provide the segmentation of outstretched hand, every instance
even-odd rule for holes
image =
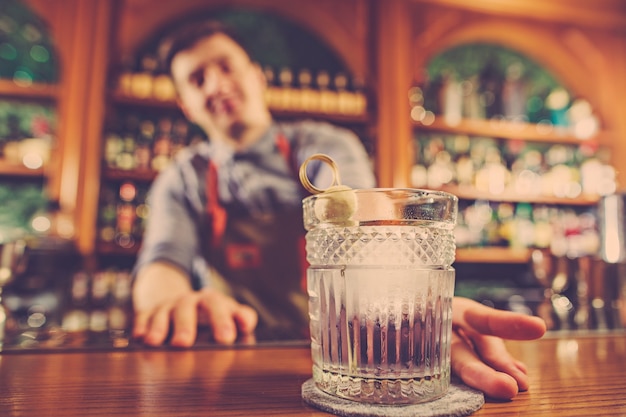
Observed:
[[[453,328],[451,362],[452,371],[467,385],[482,391],[489,397],[500,399],[510,399],[516,396],[518,392],[527,390],[529,386],[526,365],[512,357],[505,347],[504,339],[515,340],[533,340],[542,337],[546,330],[546,325],[541,318],[491,308],[466,298],[455,297],[453,303]]]
[[[223,344],[233,344],[236,340],[252,337],[258,320],[257,312],[250,307],[239,303],[234,299],[216,289],[206,288],[195,292],[191,287],[188,278],[177,268],[166,263],[156,262],[142,268],[135,281],[133,292],[133,300],[135,311],[133,337],[151,346],[158,346],[168,342],[171,346],[184,347],[192,346],[196,341],[199,327],[207,327],[211,330],[213,341]]]
[[[180,347],[188,347],[195,344],[199,326],[205,326],[211,329],[212,336],[214,341],[221,344],[232,344],[238,338],[252,335],[257,323],[257,313],[250,307],[239,303],[220,292],[212,289],[205,289],[198,291],[191,291],[169,302],[157,306],[151,310],[135,312],[134,338],[142,339],[146,345],[159,346],[166,341],[167,336],[171,333],[170,345]]]

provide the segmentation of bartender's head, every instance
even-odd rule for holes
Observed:
[[[224,140],[237,147],[245,147],[258,138],[269,126],[271,119],[265,100],[266,79],[259,65],[252,61],[251,57],[234,31],[220,22],[210,21],[185,27],[171,36],[164,45],[162,57],[165,65],[169,70],[178,93],[178,103],[187,118],[201,127],[212,140]]]

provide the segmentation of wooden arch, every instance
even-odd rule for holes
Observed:
[[[288,0],[189,0],[185,2],[161,2],[158,7],[154,7],[154,3],[144,0],[126,0],[120,8],[119,13],[116,44],[122,58],[133,56],[134,51],[138,48],[160,28],[170,23],[194,13],[203,13],[220,8],[229,7],[238,7],[270,13],[290,20],[317,35],[343,60],[352,74],[363,78],[366,74],[366,55],[365,50],[367,31],[365,24],[367,20],[367,8],[364,2],[359,0],[346,0],[339,2],[331,0],[318,0],[314,2],[295,2]]]

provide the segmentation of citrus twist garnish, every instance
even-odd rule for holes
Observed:
[[[300,168],[299,175],[303,187],[313,194],[319,194],[314,207],[315,215],[319,220],[324,222],[329,221],[333,223],[349,223],[356,210],[357,203],[356,196],[353,189],[347,186],[341,184],[337,165],[333,159],[327,155],[318,153],[312,155],[304,161]],[[306,166],[313,160],[319,160],[328,164],[332,170],[333,174],[333,180],[330,186],[325,189],[318,188],[311,183],[306,172]]]

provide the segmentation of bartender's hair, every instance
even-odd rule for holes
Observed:
[[[200,22],[189,25],[185,25],[173,32],[162,41],[159,47],[159,56],[163,71],[164,70],[171,74],[171,65],[174,58],[178,53],[193,47],[198,41],[217,34],[222,34],[227,36],[239,45],[246,53],[250,58],[251,55],[245,41],[237,32],[234,28],[220,21],[214,20],[205,20]]]

